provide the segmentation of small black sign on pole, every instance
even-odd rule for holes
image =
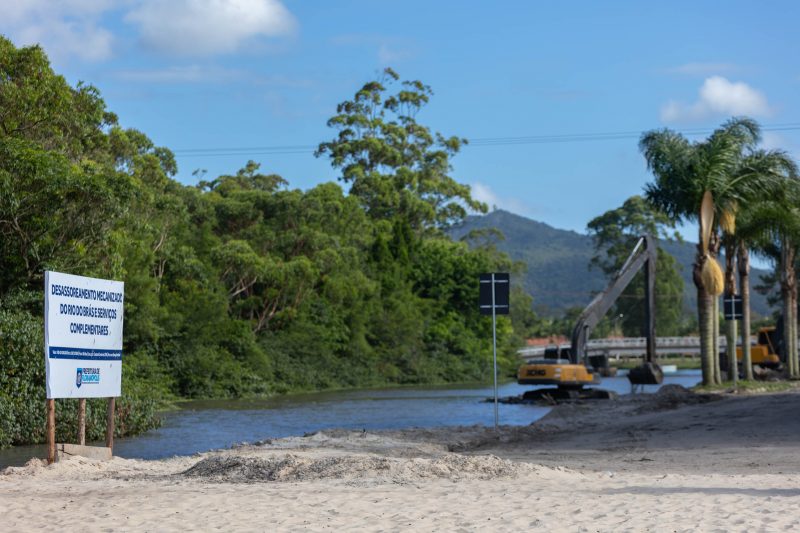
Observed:
[[[492,315],[493,339],[494,416],[495,430],[499,425],[497,370],[496,331],[496,314],[509,314],[510,286],[510,277],[508,273],[489,273],[480,275],[479,300],[479,310],[482,315]]]
[[[740,320],[743,316],[743,304],[741,296],[733,294],[726,294],[723,298],[723,307],[725,320]]]

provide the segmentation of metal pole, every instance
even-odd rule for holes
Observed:
[[[498,402],[497,368],[496,334],[496,318],[495,295],[495,274],[491,273],[492,299],[492,314],[493,336],[493,367],[494,389],[494,422],[495,430],[497,430],[499,425]]]

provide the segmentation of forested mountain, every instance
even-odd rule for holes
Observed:
[[[483,216],[470,216],[460,225],[450,230],[450,234],[456,241],[474,230],[492,228],[499,230],[505,238],[494,240],[498,249],[509,254],[512,259],[524,262],[528,266],[523,279],[524,289],[533,297],[535,309],[543,315],[557,315],[572,307],[582,307],[589,303],[592,294],[606,287],[607,280],[599,269],[590,269],[589,265],[595,249],[591,237],[571,231],[554,228],[546,224],[501,210],[495,210]],[[696,294],[691,275],[695,252],[695,243],[663,242],[659,244],[675,258],[682,267],[681,274],[684,280],[684,307],[687,313],[694,313]],[[752,307],[755,314],[766,316],[770,314],[771,310],[764,295],[752,291]],[[757,284],[760,277],[769,273],[758,269],[752,269],[751,279]]]

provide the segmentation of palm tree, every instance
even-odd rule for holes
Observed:
[[[794,378],[800,377],[800,360],[798,360],[797,301],[798,286],[795,268],[800,248],[800,183],[796,176],[796,170],[792,169],[791,177],[783,181],[780,194],[773,195],[771,199],[755,204],[749,216],[749,230],[756,237],[753,242],[757,250],[774,260],[780,273],[780,284],[783,307],[784,347],[789,375]]]
[[[738,204],[732,203],[727,210],[722,212],[718,223],[723,232],[722,240],[725,247],[725,293],[732,295],[736,294],[735,267],[738,255],[745,264],[740,267],[740,276],[745,279],[740,293],[746,293],[747,301],[745,307],[747,316],[743,318],[743,360],[746,379],[753,379],[750,355],[749,331],[750,327],[749,296],[749,257],[746,244],[747,240],[757,237],[764,228],[759,227],[759,220],[752,220],[750,226],[745,224],[744,231],[737,229],[737,215],[740,210]],[[787,181],[797,172],[794,163],[785,152],[774,150],[756,150],[745,156],[732,179],[752,179],[752,176],[760,176],[759,181],[768,182],[782,195],[786,195]],[[728,360],[728,375],[730,380],[736,383],[738,375],[735,347],[737,334],[736,320],[729,320],[726,324],[726,333]],[[755,200],[756,205],[768,199],[763,194],[761,199]],[[744,213],[747,221],[747,208]]]
[[[644,133],[639,145],[656,180],[645,187],[647,199],[677,221],[698,221],[700,228],[693,277],[697,291],[703,383],[707,385],[719,382],[718,351],[716,347],[715,322],[719,321],[714,311],[714,303],[723,289],[723,276],[716,259],[720,244],[720,238],[714,221],[719,219],[722,213],[735,211],[737,205],[746,205],[772,187],[772,176],[746,170],[745,161],[755,153],[761,130],[755,121],[745,118],[734,118],[724,124],[703,141],[691,142],[682,135],[669,129],[655,130]]]

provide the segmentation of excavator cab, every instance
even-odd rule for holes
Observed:
[[[761,327],[757,333],[756,344],[751,346],[751,363],[754,365],[759,365],[765,368],[778,368],[785,359],[783,347],[782,328],[776,328],[775,326]],[[743,351],[741,346],[736,347],[737,360],[740,365],[743,360]],[[778,325],[782,325],[782,320],[778,320]]]
[[[628,259],[605,290],[596,296],[581,314],[573,330],[570,348],[547,347],[544,358],[527,360],[518,370],[517,382],[523,385],[555,385],[555,388],[541,388],[525,392],[523,400],[554,399],[603,398],[610,397],[612,393],[596,389],[584,389],[585,386],[599,383],[599,378],[588,363],[587,344],[590,334],[639,271],[643,269],[645,273],[645,308],[643,332],[647,340],[645,363],[628,374],[629,380],[633,385],[648,384],[660,384],[663,380],[663,374],[656,362],[655,337],[655,303],[654,299],[656,252],[655,240],[646,234],[640,238]]]

